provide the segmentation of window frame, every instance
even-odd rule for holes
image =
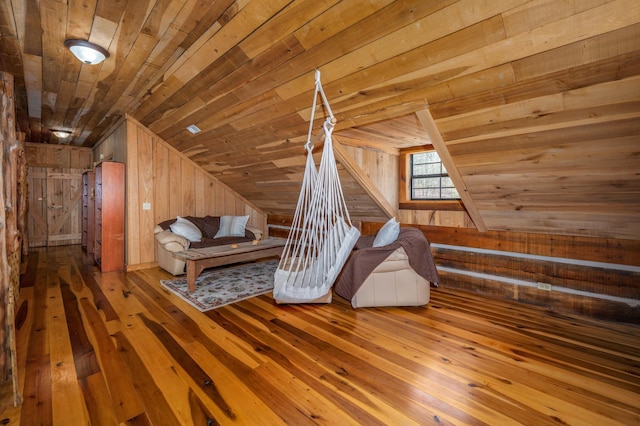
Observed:
[[[461,199],[427,200],[411,200],[411,159],[410,155],[427,151],[432,151],[436,149],[431,145],[424,145],[422,146],[401,149],[399,153],[400,166],[399,168],[400,172],[399,205],[399,209],[418,210],[438,210],[465,211],[464,206]]]

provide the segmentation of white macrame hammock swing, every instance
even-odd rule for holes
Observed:
[[[332,133],[336,121],[320,83],[320,72],[315,72],[315,88],[307,141],[305,145],[307,157],[302,186],[292,224],[279,265],[275,273],[273,295],[276,303],[329,303],[331,299],[331,287],[344,265],[360,235],[359,230],[352,225],[342,190],[333,149]],[[312,131],[318,95],[319,93],[329,116],[323,124],[324,144],[320,164],[317,170],[313,157]]]

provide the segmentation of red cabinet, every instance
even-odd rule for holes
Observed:
[[[125,240],[124,235],[125,213],[125,163],[111,162],[102,162],[95,167],[95,197],[94,202],[95,212],[94,221],[95,219],[94,229],[95,237],[93,250],[96,263],[100,266],[102,272],[121,271],[125,270]]]

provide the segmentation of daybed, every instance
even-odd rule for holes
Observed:
[[[180,275],[185,273],[185,260],[173,257],[173,253],[186,250],[190,248],[201,248],[234,244],[262,239],[263,235],[261,229],[245,225],[249,216],[212,216],[198,217],[188,216],[184,217],[179,217],[159,223],[154,230],[156,242],[156,255],[159,266],[173,275]]]
[[[415,228],[401,228],[398,224],[397,238],[390,243],[375,247],[372,246],[377,236],[361,236],[335,284],[335,293],[350,301],[354,308],[380,306],[420,306],[428,303],[430,295],[430,282],[437,286],[438,278],[435,263],[431,254],[429,242],[421,231]]]

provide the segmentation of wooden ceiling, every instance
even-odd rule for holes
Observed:
[[[300,176],[313,87],[314,69],[321,69],[324,87],[338,121],[337,130],[346,142],[393,152],[399,148],[428,143],[429,136],[414,113],[428,109],[443,140],[439,150],[451,159],[480,228],[640,239],[640,3],[635,0],[518,1],[472,0],[449,1],[225,0],[212,1],[180,0],[0,0],[0,67],[15,76],[18,127],[28,141],[93,146],[127,113],[269,213],[290,214]],[[111,56],[99,66],[81,64],[63,46],[65,39],[87,39],[108,49]],[[384,217],[374,200],[362,201],[356,184],[347,182],[363,211],[356,216],[367,218]],[[74,135],[65,141],[56,140],[50,129],[70,129]],[[203,132],[192,136],[185,127],[195,123]]]

